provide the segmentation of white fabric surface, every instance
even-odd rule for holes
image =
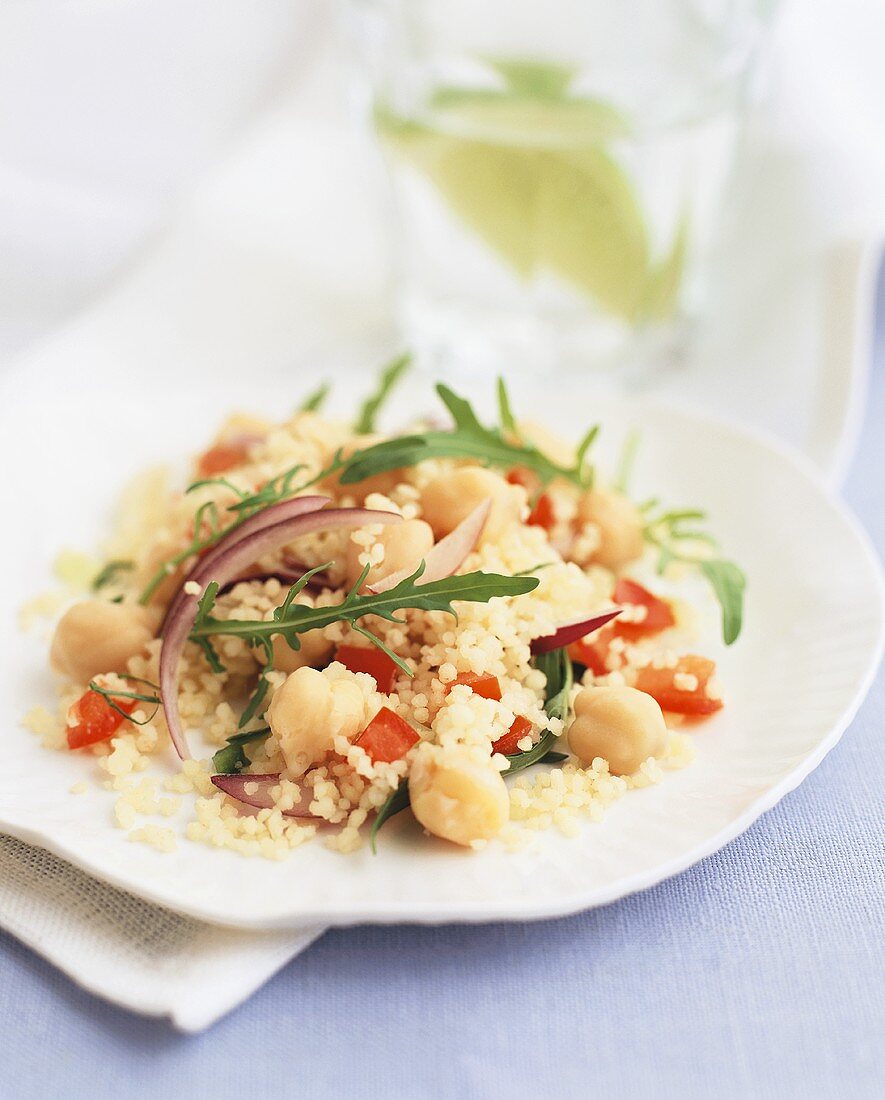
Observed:
[[[0,119],[0,354],[19,349],[93,294],[167,217],[175,199],[272,89],[290,87],[307,14],[317,17],[315,4],[260,0],[218,6],[202,0],[182,4],[145,0],[122,7],[84,0],[65,4],[36,0],[30,4],[10,4],[0,12],[0,97],[30,107]],[[214,928],[167,912],[97,882],[52,856],[8,838],[0,838],[0,924],[93,992],[122,1005],[165,1016],[185,1031],[206,1027],[246,997],[323,930],[317,929],[260,935]],[[881,226],[885,175],[885,78],[875,46],[885,40],[885,9],[855,0],[845,4],[794,3],[783,14],[771,54],[772,81],[793,91],[781,99],[794,108],[798,88],[809,105],[805,115],[816,139],[826,131],[834,146],[833,169],[865,182],[838,216],[851,232]],[[316,156],[331,153],[328,127],[318,127]],[[783,125],[795,137],[796,114],[789,110]],[[164,73],[160,98],[153,72]],[[174,49],[167,30],[175,22]]]
[[[176,1027],[185,1031],[203,1030],[248,997],[290,959],[314,941],[324,929],[308,928],[300,931],[262,934],[209,926],[148,903],[98,881],[47,852],[6,836],[0,836],[0,925],[65,972],[85,988],[113,1002],[149,1015],[168,1016]]]
[[[171,215],[175,200],[263,105],[302,81],[308,62],[313,60],[324,0],[128,0],[125,4],[96,0],[10,0],[0,5],[0,251],[0,363],[93,297]]]

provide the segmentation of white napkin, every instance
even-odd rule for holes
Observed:
[[[47,853],[7,837],[0,837],[0,924],[92,992],[136,1012],[168,1016],[175,1026],[189,1032],[205,1028],[238,1004],[322,933],[321,927],[262,934],[223,929],[184,918],[103,884]],[[813,108],[802,112],[819,140],[824,118],[834,148],[833,171],[850,172],[867,186],[840,210],[844,222],[862,221],[865,231],[879,217],[885,177],[881,156],[885,94],[874,43],[881,42],[885,14],[860,0],[848,0],[835,11],[823,0],[787,5],[773,43],[771,65],[783,131],[793,133],[801,113],[790,109],[811,97]],[[169,179],[186,177],[188,165],[167,165],[160,184],[149,192],[118,180],[119,203],[106,203],[103,197],[115,190],[72,172],[46,173],[45,191],[34,190],[26,180],[35,174],[34,162],[23,154],[19,164],[0,164],[0,194],[9,199],[4,208],[17,210],[14,239],[29,262],[11,266],[8,252],[0,260],[0,286],[7,306],[34,302],[42,285],[51,287],[44,314],[52,319],[55,299],[73,278],[69,254],[83,255],[83,232],[77,228],[85,212],[107,240],[90,262],[95,272],[108,272],[158,214],[157,196],[166,194]],[[364,301],[366,272],[334,272],[321,227],[317,226],[317,241],[295,241],[326,283],[357,276]],[[302,147],[305,165],[314,157],[346,166],[349,134],[333,145],[329,126],[316,128],[313,148]],[[165,0],[155,0],[156,25],[165,41],[168,20],[180,21],[179,7],[173,14]],[[189,228],[196,237],[212,222],[193,206],[188,209]],[[277,32],[274,0],[262,0],[269,44]],[[52,241],[65,240],[66,246],[48,250],[37,229],[48,224]],[[243,24],[234,20],[227,30],[239,50]],[[346,231],[379,232],[353,216]],[[207,105],[210,138],[222,129]],[[0,352],[9,333],[0,307]],[[312,120],[317,114],[315,97],[304,109]],[[266,210],[267,232],[273,233],[273,210]],[[253,12],[255,1],[235,6],[240,12]],[[243,94],[253,93],[260,81],[252,80]],[[245,162],[240,191],[250,178]],[[8,101],[22,100],[8,87]],[[188,236],[179,232],[176,242],[187,244]],[[236,234],[236,224],[227,223],[227,234]],[[52,221],[40,214],[48,204]],[[224,28],[213,18],[214,34]],[[18,287],[10,274],[28,283]]]
[[[245,932],[208,925],[158,907],[98,881],[47,852],[7,836],[0,836],[0,925],[90,991],[110,1001],[145,1015],[168,1016],[175,1027],[187,1032],[203,1030],[238,1005],[323,932],[322,928],[266,933]]]
[[[146,0],[130,4],[96,3],[92,0],[31,0],[26,4],[0,4],[0,101],[10,107],[0,114],[0,363],[93,298],[166,220],[181,193],[273,97],[302,82],[316,51],[324,0],[228,0],[222,5],[213,0]]]

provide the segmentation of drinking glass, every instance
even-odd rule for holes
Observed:
[[[375,126],[389,165],[394,197],[399,321],[404,338],[427,364],[444,373],[561,367],[603,368],[655,362],[678,348],[687,323],[703,306],[706,262],[738,133],[741,109],[766,13],[758,0],[377,0],[362,4],[362,37],[371,69]]]

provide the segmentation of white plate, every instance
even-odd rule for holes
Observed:
[[[384,829],[377,858],[367,850],[345,858],[314,842],[279,865],[183,842],[168,856],[129,841],[112,823],[113,793],[94,788],[86,795],[69,794],[71,784],[96,769],[90,759],[45,750],[17,722],[31,704],[52,700],[43,644],[18,640],[10,625],[17,603],[45,586],[47,566],[60,545],[90,545],[123,476],[148,461],[194,449],[220,411],[261,390],[266,398],[257,404],[286,409],[294,395],[252,378],[209,387],[134,389],[132,384],[88,381],[88,363],[78,373],[15,374],[4,379],[0,423],[7,515],[16,521],[0,552],[6,584],[0,605],[7,639],[0,682],[0,719],[5,749],[0,781],[0,827],[142,897],[205,920],[259,929],[319,922],[483,920],[550,917],[597,905],[653,884],[720,848],[798,783],[837,741],[865,695],[879,657],[883,627],[882,574],[866,539],[847,509],[817,485],[805,461],[739,429],[659,406],[630,404],[629,421],[643,428],[645,442],[637,470],[637,491],[710,509],[712,527],[750,576],[745,633],[737,646],[720,655],[729,707],[695,734],[699,759],[655,788],[633,792],[614,806],[601,825],[587,824],[576,840],[543,833],[539,853],[508,854],[496,847],[469,854],[423,838],[405,815]],[[594,407],[557,421],[568,432],[605,411],[610,452],[616,449],[627,422],[624,409]]]

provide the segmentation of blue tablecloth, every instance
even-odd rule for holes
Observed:
[[[685,873],[645,893],[569,919],[525,925],[363,928],[328,933],[249,1001],[206,1034],[185,1038],[163,1022],[130,1016],[91,997],[9,937],[0,933],[0,1018],[4,1027],[0,1098],[11,1100],[46,1098],[295,1096],[302,1097],[671,1097],[869,1097],[885,1095],[885,675],[881,675],[845,738],[812,776],[738,840]],[[885,552],[885,330],[881,325],[865,432],[845,493]],[[885,323],[885,285],[878,314]]]

